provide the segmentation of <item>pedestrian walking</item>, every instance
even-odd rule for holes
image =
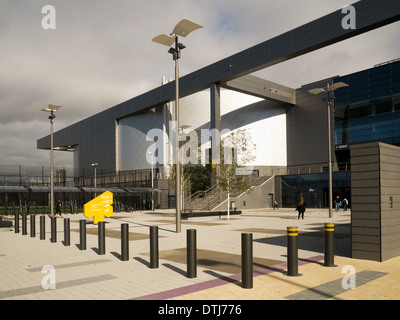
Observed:
[[[345,211],[347,211],[348,206],[349,202],[348,202],[347,198],[344,198],[342,203],[343,203],[344,212]]]
[[[295,210],[299,211],[298,212],[298,218],[299,220],[301,215],[302,219],[304,219],[304,212],[306,211],[305,202],[303,197],[301,197],[299,202]]]
[[[56,214],[59,214],[62,219],[63,217],[61,214],[61,204],[60,200],[57,200],[56,207]]]
[[[335,211],[338,212],[340,207],[342,204],[340,200],[339,196],[337,196],[334,201],[335,207]]]

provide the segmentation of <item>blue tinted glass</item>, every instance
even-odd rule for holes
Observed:
[[[391,63],[335,79],[335,82],[344,82],[350,85],[348,88],[338,90],[335,92],[336,102],[339,106],[335,108],[335,143],[340,144],[347,144],[378,140],[393,143],[400,143],[400,61]]]

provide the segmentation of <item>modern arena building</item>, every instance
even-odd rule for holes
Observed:
[[[400,141],[400,60],[395,60],[350,75],[336,76],[297,88],[290,88],[252,75],[254,72],[400,20],[400,5],[397,0],[374,1],[366,0],[353,4],[357,14],[357,29],[344,29],[341,24],[344,15],[340,10],[316,20],[180,78],[180,129],[183,133],[198,129],[210,132],[214,129],[219,132],[247,129],[255,146],[254,157],[248,165],[254,188],[250,194],[236,194],[232,204],[235,208],[271,207],[274,199],[283,207],[294,207],[300,196],[304,197],[309,207],[324,208],[328,207],[328,140],[332,140],[333,196],[349,199],[352,210],[353,235],[359,233],[361,241],[353,237],[353,256],[382,260],[399,253],[400,238],[388,240],[383,237],[385,221],[400,228],[400,219],[392,209],[400,205],[400,166],[398,162]],[[124,187],[124,192],[130,191],[140,193],[143,186],[149,187],[152,158],[155,163],[154,188],[136,202],[148,202],[152,191],[159,191],[155,205],[161,208],[174,208],[174,188],[169,185],[173,148],[170,126],[174,117],[175,81],[170,81],[153,90],[85,119],[54,134],[54,149],[74,152],[74,167],[78,169],[77,186],[87,186],[92,183],[93,171],[91,164],[96,163],[101,187]],[[226,205],[226,197],[217,198],[206,192],[200,200],[193,195],[188,195],[184,208],[216,210]],[[326,98],[322,95],[310,94],[310,89],[327,87],[341,82],[349,86],[335,90],[334,107],[329,118]],[[366,239],[374,229],[379,230],[381,247],[375,251],[375,239]],[[50,135],[37,141],[37,149],[50,149]],[[206,142],[202,146],[203,158],[209,154],[210,147]],[[331,118],[332,137],[328,135],[328,122]],[[153,132],[158,132],[157,138],[152,140]],[[157,150],[151,147],[156,142]],[[394,234],[392,229],[387,237]],[[386,240],[391,243],[385,247]],[[362,244],[354,246],[357,241]]]

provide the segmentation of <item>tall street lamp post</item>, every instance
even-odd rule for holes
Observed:
[[[154,211],[154,191],[153,193],[154,185],[154,156],[152,152],[148,152],[147,154],[151,156],[152,161],[151,162],[151,189],[152,187],[151,195],[152,211]]]
[[[309,93],[317,95],[323,92],[327,92],[327,99],[326,97],[327,102],[328,116],[328,164],[329,186],[329,218],[333,218],[332,207],[332,202],[333,204],[332,197],[333,190],[332,175],[332,144],[331,121],[331,111],[334,107],[334,90],[344,87],[348,87],[348,85],[342,82],[340,82],[331,85],[328,83],[326,88],[316,88],[308,91]]]
[[[181,57],[181,50],[185,48],[184,44],[179,43],[179,36],[185,37],[192,32],[204,27],[186,19],[182,19],[175,27],[172,33],[168,35],[166,34],[161,34],[151,40],[155,42],[170,47],[168,52],[173,55],[173,59],[175,62],[175,79],[176,89],[175,112],[176,138],[175,145],[175,151],[176,155],[175,160],[175,169],[176,181],[175,185],[176,203],[176,232],[181,234],[181,184],[179,156],[179,91],[179,66],[178,61]],[[171,47],[175,43],[175,48]]]
[[[51,105],[51,104],[46,108],[45,108],[40,111],[49,112],[50,112],[50,116],[47,118],[50,120],[51,128],[51,132],[50,136],[51,136],[50,157],[50,211],[51,217],[54,217],[54,170],[53,149],[53,122],[56,117],[54,113],[61,108],[61,106]]]
[[[92,163],[91,166],[94,167],[94,187],[96,191],[97,185],[97,174],[96,170],[98,165],[98,163]],[[95,190],[94,196],[97,197],[97,193]]]

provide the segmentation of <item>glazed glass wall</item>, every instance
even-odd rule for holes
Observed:
[[[329,192],[328,183],[328,173],[321,173],[319,174],[313,174],[293,175],[281,176],[282,207],[287,208],[295,208],[300,199],[301,195],[305,200],[307,208],[328,208],[328,196]],[[334,199],[337,195],[342,201],[345,196],[351,204],[350,183],[350,172],[348,171],[333,172],[333,197]]]
[[[151,170],[132,171],[104,174],[102,170],[97,170],[96,177],[96,189],[94,189],[94,168],[75,170],[68,168],[54,168],[54,201],[61,200],[63,213],[82,212],[83,204],[89,201],[107,189],[114,193],[114,210],[129,211],[151,209],[152,195],[153,195],[156,208],[161,205],[160,201],[168,196],[161,197],[158,189],[151,189]],[[10,165],[0,165],[0,214],[6,213],[11,214],[17,212],[49,213],[50,193],[50,167],[38,166]],[[158,171],[154,169],[154,180],[158,175]]]
[[[50,167],[42,166],[9,165],[0,165],[0,186],[50,186]],[[73,180],[76,175],[77,171],[70,168],[62,168],[54,167],[54,186],[73,186]]]
[[[395,145],[400,145],[400,60],[376,67],[371,69],[335,79],[334,82],[342,82],[347,83],[349,87],[337,90],[335,93],[335,146],[343,146],[367,142],[378,141]]]

